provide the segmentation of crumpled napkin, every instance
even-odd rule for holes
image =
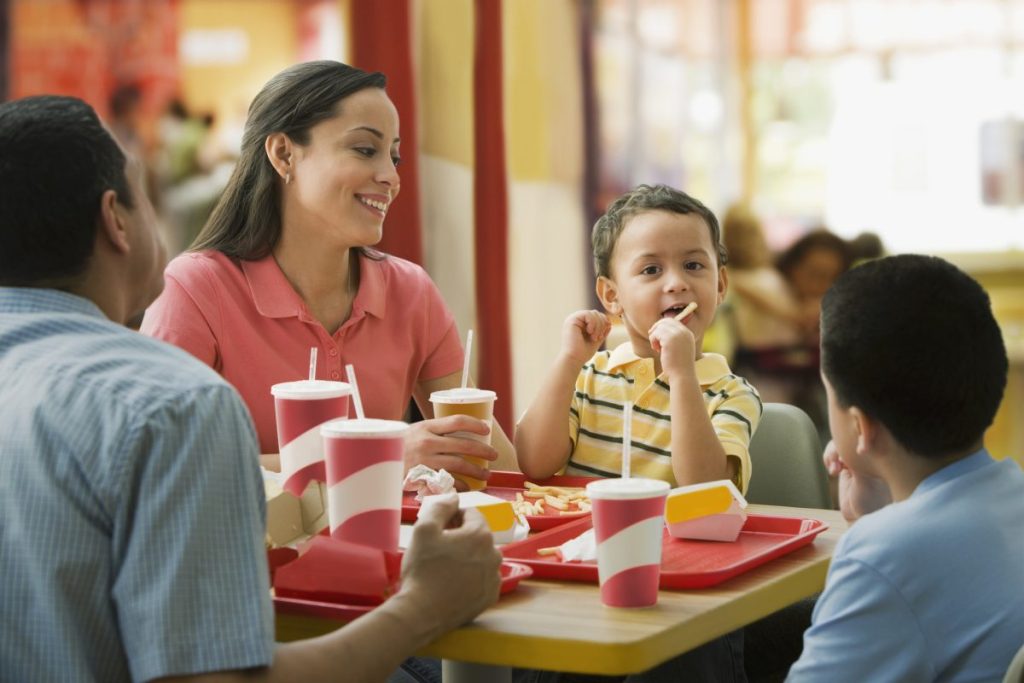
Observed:
[[[591,528],[576,537],[565,542],[558,547],[558,555],[562,562],[573,562],[596,561],[597,557],[596,539],[594,529]]]
[[[454,480],[453,476],[444,469],[437,471],[421,464],[410,469],[406,475],[403,484],[403,491],[416,491],[416,501],[422,501],[424,496],[448,493],[455,491]]]

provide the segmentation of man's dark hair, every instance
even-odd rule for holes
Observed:
[[[823,299],[821,328],[822,368],[842,407],[855,406],[882,423],[905,448],[921,456],[939,458],[970,447],[979,441],[995,416],[1006,384],[1008,365],[1006,350],[986,292],[975,280],[948,262],[932,256],[900,255],[868,262],[841,275]]]
[[[94,247],[102,194],[112,188],[121,203],[130,208],[132,203],[125,171],[125,155],[89,105],[77,98],[58,96],[37,96],[0,104],[0,247],[0,286],[57,286],[72,281],[86,269]]]
[[[660,210],[684,215],[696,214],[703,219],[709,230],[719,266],[727,265],[727,255],[721,240],[721,232],[718,221],[713,212],[697,199],[677,189],[664,185],[650,185],[642,184],[614,200],[603,215],[595,223],[592,233],[592,244],[595,269],[598,276],[611,277],[611,259],[614,247],[629,219],[642,212]]]

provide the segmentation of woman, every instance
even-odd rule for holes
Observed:
[[[367,416],[401,420],[412,396],[425,417],[432,418],[430,392],[459,386],[463,353],[453,317],[425,272],[414,264],[370,249],[381,239],[384,219],[399,190],[399,124],[397,112],[384,90],[385,77],[329,60],[296,65],[272,77],[250,105],[239,162],[217,206],[191,249],[168,265],[165,291],[146,313],[141,331],[179,346],[214,368],[238,389],[253,415],[263,453],[278,452],[271,385],[307,376],[310,347],[319,347],[318,378],[343,380],[346,363],[355,365]],[[415,423],[406,442],[406,467],[421,463],[471,477],[486,478],[486,472],[455,453],[481,457],[504,469],[514,469],[515,457],[507,438],[495,422],[494,447],[449,435],[454,432],[488,433],[484,422],[459,415]]]

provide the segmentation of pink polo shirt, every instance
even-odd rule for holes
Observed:
[[[318,346],[317,378],[345,380],[344,366],[350,362],[355,368],[366,415],[374,418],[403,419],[415,384],[460,371],[463,353],[454,319],[428,275],[417,265],[391,255],[380,261],[360,257],[361,280],[350,317],[333,336],[314,318],[272,257],[237,263],[218,251],[181,254],[166,267],[164,292],[147,310],[140,331],[179,346],[216,370],[239,391],[255,422],[262,453],[279,452],[271,387],[275,383],[307,378],[311,346]]]

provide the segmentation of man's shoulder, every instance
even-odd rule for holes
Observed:
[[[142,393],[169,399],[181,393],[227,386],[223,379],[213,370],[179,348],[105,320],[97,319],[74,319],[63,326],[63,332],[50,339],[39,339],[38,344],[39,353],[46,353],[53,361],[54,371],[59,373],[69,391],[116,389],[112,397],[122,396],[134,400],[143,399]],[[41,374],[46,374],[46,365],[37,368]]]

